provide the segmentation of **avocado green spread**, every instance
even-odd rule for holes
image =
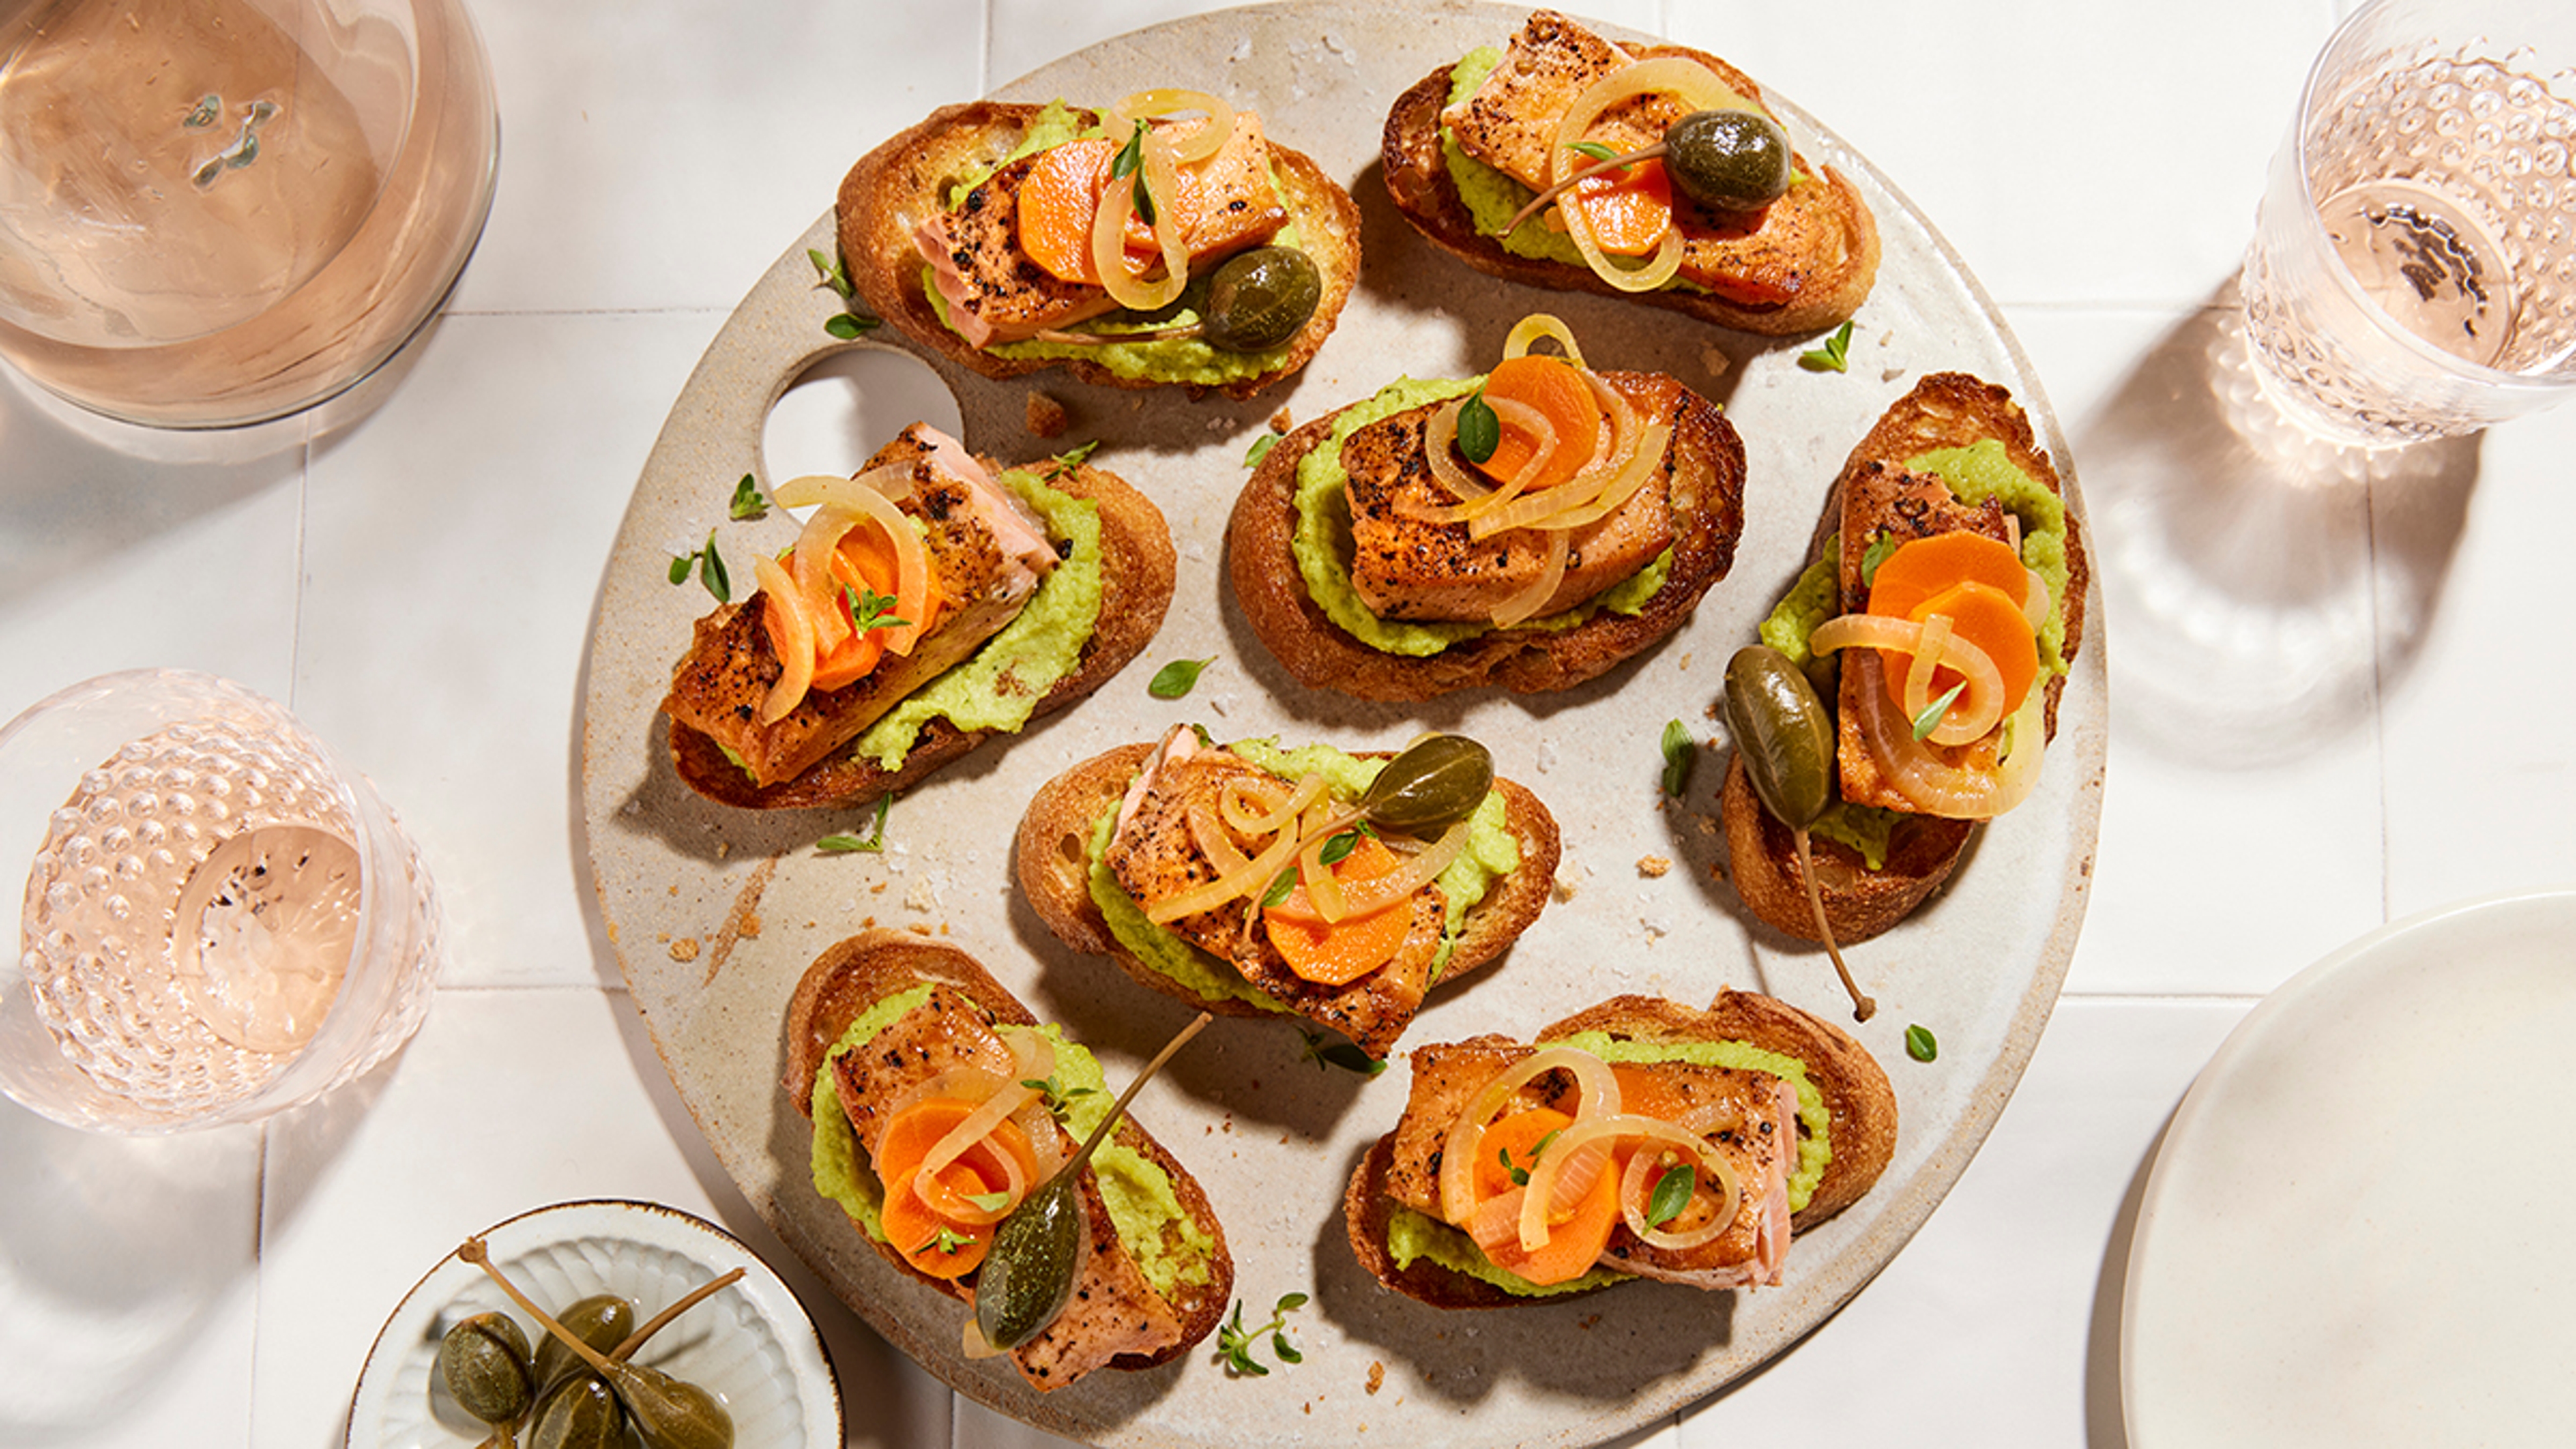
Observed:
[[[1906,460],[1908,469],[1941,477],[1961,502],[1973,505],[1993,496],[2021,522],[2021,561],[2038,574],[2050,590],[2050,613],[2036,633],[2040,663],[2050,673],[2065,675],[2069,667],[2063,652],[2065,625],[2064,601],[2070,582],[2064,500],[2014,464],[2001,440],[1988,438],[1965,447],[1937,450]],[[1759,628],[1759,639],[1803,668],[1824,698],[1834,698],[1833,661],[1813,656],[1807,643],[1813,630],[1839,611],[1836,553],[1830,549],[1809,565]],[[1859,852],[1869,870],[1883,869],[1897,813],[1835,801],[1810,830]]]
[[[1536,193],[1515,178],[1467,154],[1446,125],[1441,136],[1443,159],[1453,184],[1480,234],[1497,238],[1506,251],[1517,256],[1587,269],[1588,265],[1572,238],[1547,226],[1541,217],[1534,216],[1506,235],[1502,230]],[[1485,46],[1470,52],[1452,68],[1449,104],[1460,104],[1474,93],[1504,58],[1503,50]],[[1662,286],[1667,290],[1705,291],[1702,287],[1676,276]]]
[[[1114,1228],[1149,1283],[1166,1298],[1175,1298],[1180,1285],[1206,1283],[1215,1243],[1203,1227],[1182,1208],[1172,1178],[1158,1164],[1112,1138],[1095,1150],[1090,1166]],[[881,1223],[882,1185],[866,1163],[830,1075],[833,1059],[863,1046],[889,1025],[928,1001],[932,989],[925,984],[886,998],[858,1016],[824,1058],[813,1092],[811,1170],[817,1192],[842,1206],[874,1241],[885,1242]],[[1114,1101],[1097,1061],[1087,1050],[1066,1040],[1060,1028],[1050,1023],[1035,1029],[1055,1047],[1065,1130],[1079,1141],[1104,1120]]]
[[[1460,396],[1474,390],[1483,379],[1421,380],[1403,378],[1337,414],[1329,439],[1298,459],[1292,554],[1309,594],[1338,628],[1382,653],[1421,658],[1490,631],[1490,625],[1468,622],[1386,620],[1371,612],[1359,598],[1350,578],[1349,563],[1355,552],[1346,493],[1348,475],[1340,460],[1343,443],[1360,428],[1411,408]],[[1556,630],[1574,627],[1602,610],[1637,615],[1669,577],[1674,556],[1669,548],[1637,572],[1575,608],[1528,621],[1520,627]]]
[[[1807,1131],[1799,1144],[1798,1164],[1787,1186],[1791,1212],[1804,1209],[1831,1160],[1830,1113],[1799,1060],[1740,1042],[1651,1042],[1614,1038],[1602,1032],[1585,1032],[1546,1043],[1576,1047],[1615,1065],[1671,1061],[1770,1073],[1789,1082],[1798,1096],[1797,1118]],[[1478,1279],[1520,1296],[1545,1296],[1577,1291],[1623,1280],[1627,1275],[1599,1266],[1564,1284],[1538,1285],[1492,1263],[1464,1232],[1421,1212],[1398,1206],[1391,1215],[1388,1247],[1399,1270],[1424,1257],[1444,1268]]]
[[[1117,879],[1105,861],[1118,807],[1114,801],[1095,823],[1088,853],[1090,895],[1115,938],[1137,959],[1204,999],[1238,999],[1272,1012],[1287,1013],[1287,1006],[1247,982],[1232,968],[1150,919]],[[1489,792],[1470,817],[1468,847],[1434,880],[1447,902],[1444,938],[1432,962],[1431,979],[1436,981],[1453,951],[1468,911],[1483,899],[1493,882],[1519,866],[1518,840],[1508,828],[1506,804],[1500,792]],[[1322,744],[1285,750],[1272,738],[1241,741],[1222,747],[1260,768],[1292,780],[1309,773],[1322,774],[1335,795],[1352,799],[1363,793],[1385,762],[1354,757]]]
[[[1038,513],[1049,536],[1070,548],[1040,582],[1021,612],[967,659],[905,698],[861,734],[852,752],[888,771],[899,769],[923,726],[944,717],[959,729],[1016,732],[1025,726],[1043,695],[1078,666],[1081,650],[1092,634],[1103,596],[1101,528],[1097,503],[1049,487],[1036,473],[1013,469],[999,479]]]
[[[982,350],[997,356],[1026,359],[1088,360],[1124,378],[1217,387],[1275,370],[1287,362],[1290,346],[1254,353],[1227,353],[1193,337],[1121,343],[1071,344],[1032,340],[993,343]],[[972,190],[1004,165],[1071,141],[1105,135],[1102,125],[1084,125],[1077,112],[1057,98],[1043,108],[1015,149],[990,168],[961,176],[945,193],[945,204],[954,211]],[[1149,314],[1121,310],[1075,324],[1066,331],[1110,335],[1158,330],[1197,323],[1205,306],[1208,278],[1201,274],[1169,306]],[[943,325],[950,325],[948,303],[925,266],[923,291]],[[1297,212],[1291,207],[1289,223],[1273,238],[1273,244],[1295,248],[1300,242]],[[1274,195],[1280,194],[1274,167],[1269,174]]]

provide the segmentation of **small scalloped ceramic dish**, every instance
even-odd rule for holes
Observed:
[[[635,1359],[716,1393],[734,1422],[736,1443],[747,1445],[839,1444],[844,1430],[837,1380],[809,1314],[776,1274],[744,1244],[713,1224],[675,1209],[637,1201],[582,1201],[542,1208],[502,1222],[483,1233],[491,1258],[520,1290],[550,1312],[590,1295],[612,1292],[635,1302],[640,1323],[704,1282],[740,1266],[743,1278],[688,1309],[636,1352]],[[357,1386],[346,1438],[349,1449],[472,1449],[492,1432],[455,1405],[435,1372],[440,1339],[458,1321],[487,1310],[506,1311],[539,1343],[545,1335],[481,1270],[450,1253],[406,1295],[377,1336]]]

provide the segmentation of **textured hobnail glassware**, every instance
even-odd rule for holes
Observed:
[[[100,677],[55,694],[0,730],[0,860],[28,871],[0,973],[0,1090],[43,1115],[80,1128],[152,1134],[256,1119],[309,1100],[370,1068],[407,1039],[424,1016],[439,960],[440,908],[417,850],[372,788],[279,705],[224,679],[183,671],[147,670]]]
[[[2379,0],[2355,12],[2333,35],[2310,73],[2290,138],[2276,158],[2241,278],[2246,336],[2256,376],[2281,411],[2335,441],[2373,447],[2469,433],[2576,393],[2576,40],[2576,7],[2511,0]]]

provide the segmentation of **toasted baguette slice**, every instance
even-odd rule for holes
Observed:
[[[1450,97],[1451,69],[1443,66],[1399,96],[1385,123],[1381,151],[1385,184],[1398,211],[1423,236],[1477,270],[1526,285],[1617,297],[1676,312],[1724,327],[1771,336],[1798,336],[1834,326],[1858,311],[1874,281],[1881,249],[1874,217],[1852,183],[1837,170],[1798,156],[1796,165],[1809,179],[1772,204],[1761,234],[1777,236],[1779,244],[1751,260],[1760,278],[1789,299],[1766,302],[1732,300],[1718,292],[1670,288],[1640,292],[1624,292],[1581,265],[1516,255],[1478,229],[1444,159],[1442,113]],[[1632,46],[1634,57],[1681,56],[1704,64],[1738,93],[1760,103],[1762,91],[1752,79],[1717,57],[1684,46]],[[1543,11],[1531,17],[1531,26],[1564,19]]]
[[[799,1113],[810,1118],[817,1078],[827,1055],[855,1019],[879,1001],[926,983],[946,990],[995,1025],[1036,1026],[1036,1019],[970,955],[906,932],[873,929],[829,947],[806,971],[789,1001],[783,1087]],[[1122,1354],[1110,1359],[1109,1367],[1138,1370],[1173,1361],[1215,1329],[1230,1300],[1234,1267],[1221,1225],[1196,1178],[1129,1115],[1112,1128],[1113,1140],[1146,1158],[1170,1176],[1180,1208],[1213,1242],[1206,1281],[1189,1286],[1170,1305],[1180,1321],[1180,1342],[1152,1354]],[[937,1279],[918,1271],[889,1243],[877,1242],[878,1251],[906,1275],[965,1303],[973,1300],[960,1281]],[[1114,1244],[1096,1187],[1086,1181],[1084,1190],[1095,1229],[1095,1252],[1105,1235]],[[1039,1388],[1063,1387],[1033,1379]]]
[[[1742,525],[1745,455],[1739,435],[1715,405],[1680,384],[1670,384],[1680,394],[1663,471],[1674,531],[1672,570],[1665,584],[1635,616],[1603,610],[1575,627],[1554,630],[1528,626],[1491,630],[1424,657],[1382,653],[1337,625],[1311,595],[1294,557],[1298,462],[1330,442],[1340,410],[1297,427],[1270,449],[1239,496],[1227,528],[1228,570],[1235,596],[1254,632],[1291,675],[1310,687],[1334,689],[1366,700],[1419,701],[1470,688],[1498,688],[1521,694],[1565,690],[1603,674],[1680,628],[1710,588],[1730,570]],[[1607,379],[1634,379],[1653,375],[1607,373]]]
[[[963,178],[992,170],[1022,143],[1043,106],[979,100],[945,107],[861,157],[839,187],[836,211],[839,243],[848,279],[869,309],[915,342],[988,377],[1007,378],[1061,365],[1086,382],[1138,390],[1172,384],[1122,376],[1089,359],[1014,358],[979,349],[942,321],[925,290],[924,265],[912,241],[918,223],[945,207],[948,189]],[[1215,387],[1185,384],[1194,397],[1211,391],[1247,398],[1305,366],[1331,333],[1360,268],[1360,215],[1353,199],[1306,154],[1270,141],[1272,172],[1303,249],[1318,268],[1323,288],[1315,314],[1288,345],[1281,361],[1261,374]]]
[[[1103,562],[1103,595],[1092,635],[1084,644],[1075,669],[1058,680],[1037,703],[1033,718],[1060,710],[1088,695],[1133,660],[1157,632],[1174,594],[1176,557],[1167,522],[1156,504],[1112,472],[1085,464],[1048,476],[1048,486],[1098,504]],[[674,765],[680,779],[700,794],[724,804],[757,809],[799,809],[866,804],[885,794],[908,788],[988,740],[995,730],[962,730],[944,718],[926,724],[899,769],[889,771],[844,749],[789,780],[758,787],[708,736],[675,722],[669,727]],[[720,627],[742,603],[718,611],[698,626],[700,633]],[[996,475],[1007,470],[982,459]]]
[[[1851,455],[1829,496],[1811,547],[1811,561],[1837,544],[1844,492],[1856,477],[1904,468],[1905,461],[1934,450],[1999,439],[2017,468],[2062,496],[2065,485],[2047,455],[2038,448],[2028,419],[2006,389],[1965,374],[1929,375],[1887,411]],[[1810,837],[1819,895],[1838,943],[1849,944],[1882,933],[1909,915],[1952,874],[1974,836],[1974,822],[1910,815],[1897,825],[1884,869],[1870,871],[1857,851],[1821,836]],[[1732,760],[1721,796],[1721,815],[1729,848],[1732,878],[1744,903],[1758,918],[1798,940],[1820,941],[1790,829],[1761,807],[1740,760]],[[2071,507],[2066,516],[2068,587],[2061,603],[2065,617],[2064,655],[2072,662],[2083,638],[2089,569],[2081,522]],[[2066,675],[2055,675],[2047,683],[2046,723],[2052,739]]]
[[[1157,748],[1143,742],[1119,747],[1073,767],[1042,787],[1025,812],[1014,843],[1016,876],[1033,910],[1057,938],[1076,951],[1108,957],[1140,984],[1222,1016],[1259,1017],[1279,1014],[1233,996],[1204,996],[1140,959],[1118,941],[1091,895],[1089,846],[1097,823],[1120,799]],[[1518,843],[1521,866],[1494,883],[1469,916],[1434,989],[1492,964],[1536,920],[1549,899],[1561,844],[1554,816],[1525,787],[1498,777],[1493,786],[1505,796],[1506,824]]]
[[[1536,1034],[1539,1045],[1596,1030],[1617,1039],[1646,1042],[1740,1042],[1800,1060],[1830,1114],[1831,1160],[1805,1206],[1791,1220],[1793,1233],[1806,1231],[1852,1205],[1868,1192],[1892,1160],[1899,1112],[1892,1086],[1875,1059],[1854,1039],[1831,1023],[1772,997],[1725,990],[1706,1011],[1645,995],[1616,997],[1558,1022]],[[1397,1205],[1386,1189],[1397,1135],[1391,1131],[1372,1146],[1349,1179],[1344,1204],[1346,1233],[1358,1262],[1385,1286],[1438,1308],[1506,1308],[1570,1295],[1533,1300],[1422,1258],[1399,1268],[1389,1250],[1388,1229]]]

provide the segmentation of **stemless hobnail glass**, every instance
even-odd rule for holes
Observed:
[[[0,884],[9,951],[0,957],[0,1091],[48,1117],[78,1127],[142,1135],[252,1120],[309,1100],[377,1064],[420,1025],[439,962],[440,910],[419,853],[373,789],[279,705],[228,680],[184,671],[145,670],[94,678],[35,705],[0,730],[0,875],[24,867],[24,893]]]
[[[2563,399],[2576,388],[2576,6],[2512,0],[2377,0],[2355,12],[2332,36],[2310,74],[2290,137],[2276,158],[2241,278],[2245,331],[2255,373],[2265,392],[2291,418],[2338,442],[2376,447],[2468,433]]]

